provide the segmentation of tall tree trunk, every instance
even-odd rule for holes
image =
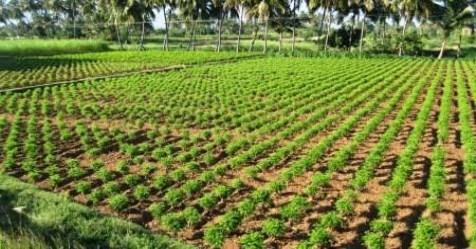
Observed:
[[[192,28],[190,32],[190,37],[189,39],[188,50],[194,49],[192,48],[193,46],[193,42],[195,30],[195,24],[196,26],[195,22],[197,21],[193,20],[192,21]]]
[[[241,37],[242,25],[243,9],[243,5],[241,5],[240,8],[239,18],[239,22],[238,39],[236,48],[236,52],[238,53],[240,49]]]
[[[120,44],[120,49],[123,50],[123,45],[121,39],[120,28],[118,24],[116,22],[115,24],[116,36],[119,46]]]
[[[324,11],[321,21],[320,26],[318,32],[317,42],[317,46],[319,49],[320,38],[323,32],[324,25],[325,19],[326,18],[330,3],[330,0],[328,0],[325,8]]]
[[[76,17],[75,10],[76,6],[74,5],[76,5],[75,0],[73,0],[72,7],[72,11],[73,27],[73,38],[76,39]]]
[[[328,49],[328,45],[330,33],[331,25],[333,16],[332,15],[332,11],[330,10],[328,14],[329,17],[328,18],[327,33],[326,31],[325,45],[324,50],[326,53]]]
[[[462,38],[462,28],[460,24],[459,29],[459,38],[458,43],[457,54],[457,58],[459,58],[461,54]]]
[[[361,30],[360,41],[359,48],[359,52],[362,53],[363,51],[363,43],[364,33],[365,27],[366,15],[367,14],[365,10],[364,13],[364,15],[362,19]]]
[[[268,31],[268,27],[269,21],[267,16],[266,18],[265,27],[264,42],[264,46],[263,53],[266,53],[267,51],[267,47]]]
[[[195,51],[195,47],[196,33],[196,25],[198,24],[197,21],[194,21],[194,23],[192,35],[192,51]]]
[[[145,17],[143,13],[142,18],[142,22],[141,33],[140,46],[140,50],[145,50],[144,44],[145,32]]]
[[[164,16],[165,28],[165,33],[163,45],[163,50],[168,51],[169,49],[168,42],[169,36],[168,38],[169,28],[169,21],[166,12],[166,8],[164,4],[162,7]]]
[[[258,27],[256,25],[256,20],[257,19],[253,18],[253,23],[254,31],[252,40],[250,46],[249,50],[250,52],[253,51],[255,42],[257,37]]]
[[[444,54],[445,47],[446,45],[447,39],[446,36],[443,40],[440,51],[438,58],[438,59],[442,59],[442,58]]]
[[[349,51],[351,51],[353,39],[354,28],[355,24],[355,14],[352,14],[351,22],[351,26],[349,38]]]
[[[128,19],[127,24],[126,31],[125,44],[128,45],[129,45],[130,33],[130,22]]]
[[[400,38],[399,51],[398,55],[401,56],[403,55],[404,42],[405,36],[406,31],[409,19],[408,15],[405,15],[404,25],[402,31],[402,33]]]
[[[386,34],[387,30],[386,32],[387,26],[387,16],[385,16],[383,22],[383,26],[382,41],[382,45],[385,51]]]
[[[293,18],[292,35],[292,55],[294,55],[296,35],[296,16],[297,0],[293,0],[293,6],[294,4],[293,11]]]
[[[221,46],[222,30],[222,26],[224,18],[223,7],[221,7],[219,16],[218,21],[218,36],[216,48],[216,52],[220,52]]]
[[[282,42],[283,36],[283,32],[279,32],[279,50],[277,51],[281,52],[282,48]]]

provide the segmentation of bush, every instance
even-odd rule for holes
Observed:
[[[92,187],[91,183],[86,181],[81,181],[83,182],[78,182],[75,187],[77,192],[81,194],[86,194],[90,192],[92,188]]]
[[[252,232],[242,236],[240,239],[240,243],[243,249],[262,249],[266,248],[264,241],[264,237],[261,233],[257,232]]]
[[[128,206],[129,205],[129,201],[127,197],[123,194],[118,194],[108,199],[108,203],[111,207],[113,209],[117,211],[121,211],[125,210]]]
[[[154,187],[159,190],[163,190],[164,189],[168,186],[169,186],[169,178],[165,175],[157,175],[154,180]]]
[[[149,187],[143,185],[139,185],[134,189],[134,193],[133,194],[136,199],[140,201],[143,201],[149,198],[150,194],[150,190]]]
[[[163,226],[170,231],[174,232],[178,232],[182,230],[186,225],[187,224],[185,219],[183,215],[179,213],[171,213],[163,216],[162,216],[160,221]]]
[[[104,193],[108,195],[108,196],[112,196],[119,193],[120,191],[120,187],[118,183],[114,181],[112,181],[107,183],[103,185]]]
[[[221,248],[225,239],[226,234],[225,233],[223,229],[218,225],[214,225],[204,230],[204,238],[205,242],[213,248]]]
[[[116,166],[117,171],[123,174],[127,174],[129,171],[129,165],[127,161],[123,160],[122,160],[118,162]]]
[[[94,204],[96,204],[103,200],[105,197],[104,191],[100,189],[95,189],[97,190],[93,190],[89,196],[89,200]]]
[[[106,182],[111,181],[114,177],[113,173],[109,171],[105,168],[100,168],[96,173],[96,177],[102,181],[102,182]]]
[[[296,196],[287,204],[281,208],[280,213],[282,217],[287,219],[298,220],[306,209],[310,206],[308,202],[305,198],[300,196]]]
[[[124,182],[129,186],[135,186],[140,183],[140,177],[137,175],[133,174],[129,174],[124,177]]]
[[[175,181],[177,181],[175,182],[181,181],[186,179],[186,174],[184,170],[182,169],[178,169],[170,173],[170,177]]]
[[[195,208],[191,207],[187,207],[183,212],[183,216],[184,216],[189,226],[193,226],[199,223],[201,219],[201,215],[200,214]]]
[[[262,229],[265,234],[269,236],[279,236],[283,235],[286,229],[285,223],[282,220],[274,218],[268,218],[263,222]]]
[[[184,193],[181,190],[177,189],[169,189],[167,193],[164,195],[164,199],[169,205],[174,206],[178,204],[182,201],[184,197]]]
[[[167,208],[166,204],[162,202],[157,202],[159,203],[154,203],[150,206],[149,207],[149,211],[154,218],[158,218],[162,216],[167,210]]]

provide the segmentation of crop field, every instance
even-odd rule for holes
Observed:
[[[183,53],[178,57],[172,54],[157,62],[125,54],[120,56],[109,53],[57,56],[72,61],[65,66],[19,61],[19,70],[0,71],[2,89],[26,86],[126,70],[194,63],[199,65],[180,70],[105,79],[0,93],[0,117],[1,171],[50,191],[67,194],[75,201],[106,214],[132,221],[160,234],[165,234],[201,248],[466,248],[476,242],[476,62],[467,60],[397,59],[384,58],[362,59],[338,58],[257,58],[207,65],[209,61],[236,59],[232,54]]]
[[[109,52],[72,54],[70,55],[40,56],[1,58],[0,63],[0,90],[60,82],[88,78],[113,76],[122,73],[134,72],[148,70],[154,70],[167,69],[180,66],[189,66],[201,63],[219,62],[233,60],[240,58],[251,57],[256,57],[256,54],[244,54],[238,55],[235,53],[212,53],[200,52],[194,53],[172,52],[167,53],[155,51],[142,52],[134,51],[113,51]]]

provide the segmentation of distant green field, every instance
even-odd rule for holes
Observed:
[[[108,43],[103,41],[95,40],[0,40],[0,56],[23,56],[46,55],[65,54],[87,52],[99,52],[108,50]]]

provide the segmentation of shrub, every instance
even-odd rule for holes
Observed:
[[[298,220],[304,211],[308,208],[309,204],[307,200],[304,197],[300,196],[296,196],[287,204],[281,208],[280,213],[282,217],[287,219]]]
[[[100,168],[96,173],[96,177],[102,181],[102,182],[106,182],[111,181],[114,177],[113,173],[109,171],[105,168]]]
[[[94,160],[96,161],[91,162],[90,167],[95,171],[97,171],[103,168],[104,168],[105,165],[104,164],[102,161]]]
[[[86,194],[90,192],[92,188],[92,186],[90,182],[84,181],[80,181],[82,182],[78,182],[75,187],[76,191],[81,194]]]
[[[221,248],[225,239],[226,234],[224,230],[218,225],[214,225],[204,230],[204,239],[207,244],[214,248]]]
[[[264,241],[264,237],[261,233],[257,232],[252,232],[241,236],[240,241],[242,248],[247,249],[265,249],[266,247]]]
[[[97,190],[93,190],[89,196],[89,200],[94,204],[96,204],[98,203],[105,198],[105,194],[103,190],[99,189],[95,189]]]
[[[169,178],[165,175],[157,175],[154,180],[154,187],[159,190],[163,190],[164,189],[168,186],[169,186]]]
[[[118,162],[116,166],[117,171],[123,174],[127,174],[129,171],[129,165],[127,161],[123,160],[122,160]]]
[[[165,195],[164,194],[164,199],[169,205],[174,206],[178,204],[182,201],[184,197],[184,193],[181,190],[177,189],[169,189]]]
[[[158,218],[162,216],[167,210],[167,207],[165,203],[161,202],[156,202],[158,203],[153,203],[150,207],[149,205],[149,210],[151,214],[154,218]]]
[[[133,174],[129,174],[124,177],[124,182],[129,186],[135,186],[140,183],[140,177],[137,175]]]
[[[149,187],[143,185],[139,185],[134,189],[134,193],[133,193],[135,198],[140,201],[143,201],[149,198],[150,194],[150,190]]]
[[[178,232],[182,230],[186,225],[186,220],[184,216],[182,214],[178,213],[171,213],[169,214],[163,215],[160,220],[161,224],[170,231],[174,232]]]
[[[68,171],[68,176],[74,179],[79,179],[86,175],[86,171],[83,169],[79,167],[73,167],[75,168],[70,168]]]
[[[123,194],[118,194],[108,199],[108,203],[111,207],[113,209],[117,211],[121,211],[125,210],[128,206],[129,205],[129,201],[127,197]]]
[[[274,218],[268,218],[263,222],[262,229],[265,234],[269,236],[279,236],[283,235],[286,229],[285,223],[282,220]]]
[[[107,183],[103,185],[104,193],[108,195],[108,196],[112,196],[119,193],[120,191],[120,187],[118,183],[114,181],[112,181]]]
[[[184,170],[182,169],[178,169],[170,173],[170,177],[175,181],[177,182],[186,179],[186,174]]]
[[[58,187],[61,182],[61,176],[58,174],[51,174],[49,178],[48,177],[48,182],[54,187]]]
[[[191,207],[187,207],[183,212],[183,216],[185,217],[186,221],[189,226],[193,226],[199,223],[201,219],[201,215],[200,214],[195,208]]]
[[[195,179],[193,179],[191,180],[186,182],[182,187],[182,189],[187,196],[190,196],[194,194],[199,190],[202,185],[201,182]]]
[[[143,176],[148,176],[152,175],[152,173],[158,168],[155,166],[150,164],[146,164],[141,167],[141,174],[145,175]]]

